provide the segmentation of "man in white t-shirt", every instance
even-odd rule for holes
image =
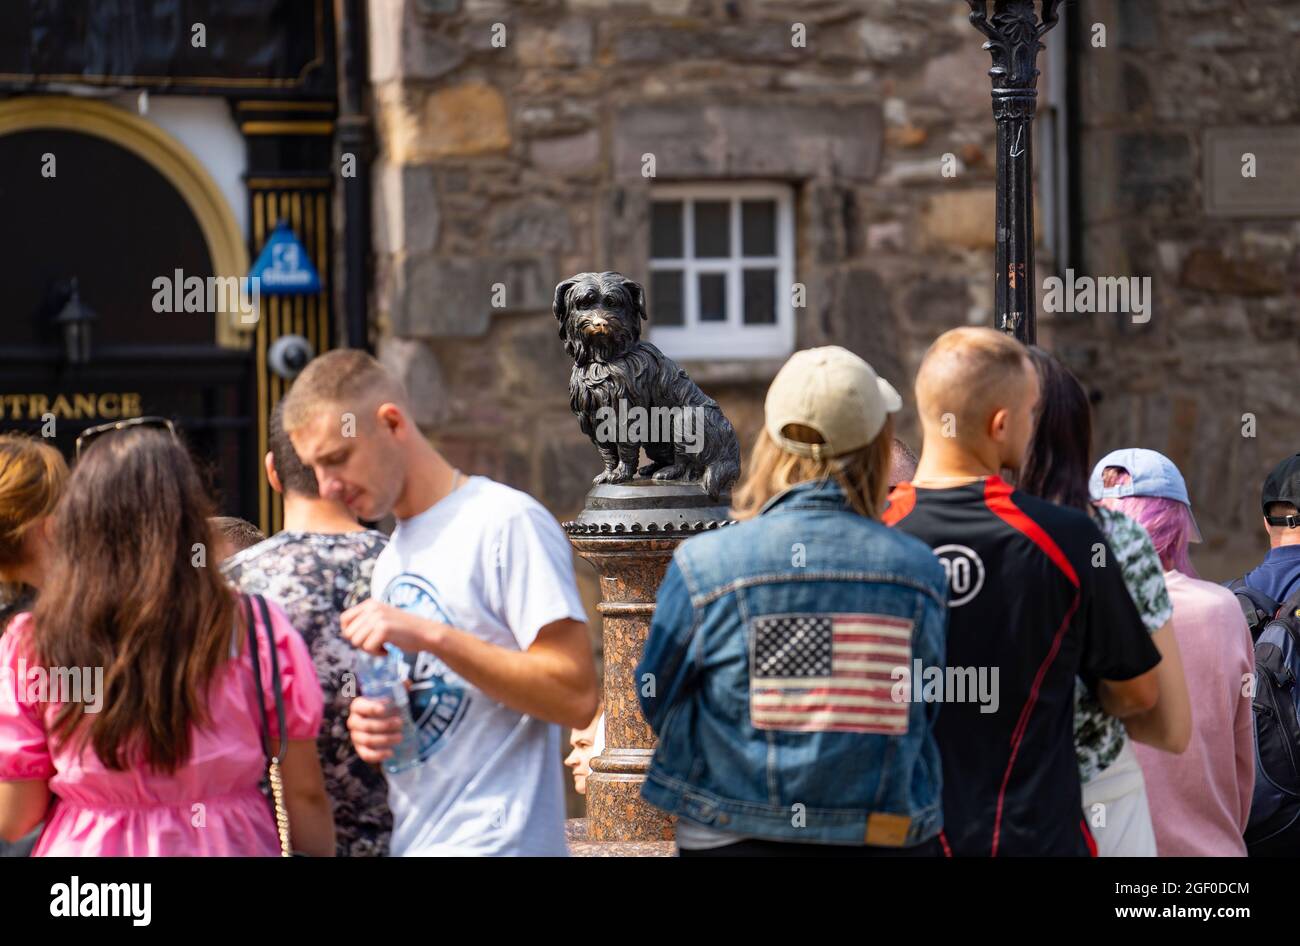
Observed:
[[[323,497],[340,499],[360,520],[377,521],[392,512],[399,524],[372,572],[373,597],[342,614],[343,635],[355,646],[377,655],[391,642],[405,653],[412,716],[418,729],[418,765],[389,776],[393,855],[469,854],[564,855],[564,799],[559,726],[584,727],[596,711],[598,696],[585,615],[576,587],[569,544],[554,518],[531,496],[481,476],[468,477],[453,469],[414,426],[401,385],[371,356],[355,350],[334,350],[312,361],[295,382],[285,402],[283,421],[298,454],[314,471]],[[348,727],[359,756],[373,765],[384,761],[400,739],[400,720],[386,704],[359,696],[351,705]]]

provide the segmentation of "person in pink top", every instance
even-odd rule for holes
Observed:
[[[279,855],[280,845],[272,809],[258,787],[266,771],[259,699],[267,709],[274,750],[280,746],[274,693],[270,691],[272,645],[278,658],[288,746],[281,765],[293,850],[316,856],[333,856],[334,830],[315,745],[324,703],[308,648],[281,611],[271,605],[269,627],[256,620],[262,691],[257,690],[241,601],[205,553],[214,547],[210,505],[189,455],[172,433],[138,424],[97,439],[78,462],[54,513],[50,561],[35,609],[16,618],[0,640],[0,839],[16,840],[45,819],[34,856]]]
[[[1198,578],[1188,556],[1188,542],[1200,540],[1183,478],[1172,462],[1153,450],[1131,449],[1112,452],[1096,464],[1090,485],[1093,498],[1132,517],[1146,529],[1165,568],[1166,587],[1173,606],[1172,623],[1182,661],[1193,713],[1190,746],[1179,756],[1136,744],[1134,748],[1146,782],[1159,856],[1247,856],[1243,835],[1248,821],[1255,777],[1254,734],[1249,682],[1254,672],[1253,647],[1245,619],[1232,591]]]

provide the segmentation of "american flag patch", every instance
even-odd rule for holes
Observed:
[[[910,674],[912,622],[891,616],[864,614],[790,614],[764,616],[752,621],[750,689],[750,715],[755,728],[807,732],[839,731],[899,735],[907,732],[909,702],[895,702],[890,691],[897,681],[891,672],[900,667],[907,673],[902,677],[910,691]]]

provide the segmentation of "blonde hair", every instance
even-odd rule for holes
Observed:
[[[893,434],[892,417],[887,416],[883,427],[868,445],[837,457],[818,459],[801,457],[780,448],[764,430],[760,431],[747,466],[748,474],[734,495],[732,513],[736,520],[755,518],[770,499],[794,485],[808,481],[834,479],[839,485],[853,511],[867,518],[879,519],[888,493]],[[810,428],[791,424],[783,432],[785,436],[803,443],[822,443],[824,439]]]
[[[209,521],[213,528],[228,545],[233,554],[260,543],[266,539],[266,535],[256,526],[252,523],[239,517],[223,516],[212,516]]]
[[[391,402],[406,407],[406,393],[400,382],[379,362],[366,352],[352,349],[339,349],[325,353],[311,361],[296,379],[283,401],[282,423],[286,433],[298,430],[324,409],[335,408],[361,415],[382,403]]]
[[[988,327],[961,327],[944,332],[929,348],[918,370],[915,386],[918,411],[924,421],[932,425],[942,424],[945,415],[951,415],[956,422],[955,439],[968,444],[982,435],[989,417],[998,408],[1007,407],[1018,397],[1032,367],[1026,347],[1010,336]]]
[[[19,434],[0,434],[0,567],[21,566],[25,561],[24,538],[27,531],[36,521],[52,513],[64,489],[69,473],[67,465],[61,453],[49,444]]]

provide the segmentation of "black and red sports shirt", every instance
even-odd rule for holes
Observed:
[[[952,489],[924,489],[901,483],[893,492],[883,520],[927,542],[942,562],[950,580],[946,668],[960,668],[971,681],[970,668],[996,683],[997,706],[970,700],[943,703],[935,731],[941,752],[945,827],[942,837],[951,854],[962,856],[1035,855],[1089,855],[1096,851],[1081,812],[1081,790],[1073,739],[1073,703],[1076,675],[1094,689],[1098,680],[1124,681],[1145,673],[1161,659],[1142,622],[1117,563],[1098,528],[1084,512],[1062,507],[1017,491],[996,475]],[[958,696],[951,686],[945,696]]]

